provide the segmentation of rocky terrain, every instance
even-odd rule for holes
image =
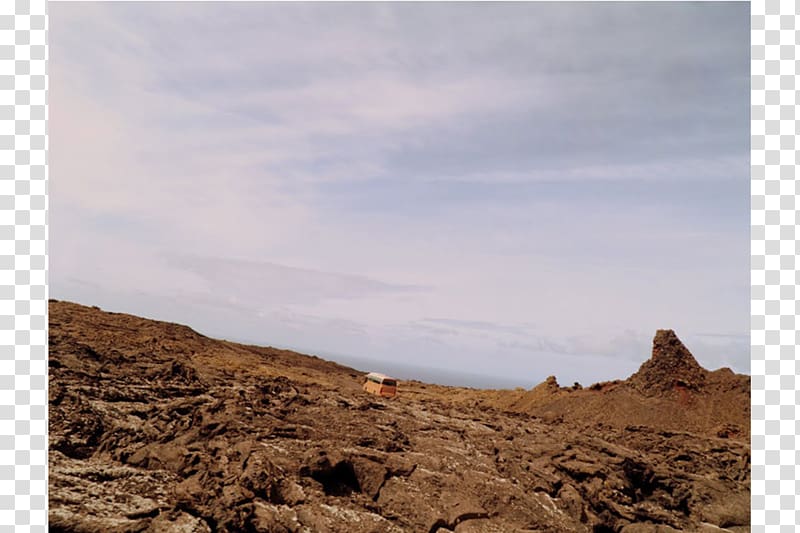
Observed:
[[[488,391],[403,381],[397,399],[379,399],[361,391],[361,372],[311,356],[206,338],[187,327],[51,300],[49,379],[49,528],[55,532],[407,532],[591,532],[750,531],[749,378],[724,370],[703,370],[671,330],[658,330],[652,355],[630,379],[584,387],[561,387],[553,377],[529,391]]]

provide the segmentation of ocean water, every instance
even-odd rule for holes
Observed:
[[[415,380],[427,383],[434,384],[485,389],[512,389],[520,387],[530,389],[539,383],[528,379],[515,379],[507,377],[457,371],[432,367],[420,366],[375,359],[356,357],[296,346],[284,346],[244,339],[231,338],[227,340],[250,345],[266,346],[293,351],[302,354],[311,355],[352,368],[365,373],[372,372],[379,372],[396,378],[400,380]]]
[[[512,389],[518,387],[530,388],[536,384],[502,377],[463,372],[385,361],[337,355],[326,355],[317,353],[317,356],[365,372],[378,372],[386,374],[401,380],[418,380],[426,383],[486,389]]]

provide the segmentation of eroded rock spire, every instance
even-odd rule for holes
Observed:
[[[630,384],[645,394],[650,394],[668,391],[680,387],[696,390],[705,382],[707,371],[701,367],[691,353],[671,329],[658,329],[653,340],[652,355],[629,380]]]

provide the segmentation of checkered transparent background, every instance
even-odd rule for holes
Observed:
[[[46,29],[45,0],[1,0],[0,6],[0,161],[0,531],[19,531],[44,532],[47,524],[46,501],[47,484],[46,405],[46,231],[47,184],[46,177]]]
[[[44,0],[1,0],[0,5],[0,219],[0,531],[44,531],[46,527],[46,305],[47,169],[46,100],[47,78],[45,74],[47,21]],[[795,317],[798,313],[796,286],[798,282],[797,257],[795,168],[797,164],[796,76],[799,9],[793,0],[752,1],[752,192],[751,250],[752,288],[752,531],[794,531],[800,520],[795,496],[800,489],[796,473],[798,420],[797,412],[796,345],[800,343]]]
[[[798,162],[796,137],[800,132],[796,121],[797,81],[798,6],[794,0],[762,0],[751,2],[751,55],[752,59],[751,132],[751,231],[752,465],[752,531],[794,531],[800,522],[796,493],[800,491],[796,469],[798,446],[796,435],[800,430],[796,406],[798,399],[796,357],[800,336],[797,329],[797,247],[796,166]]]

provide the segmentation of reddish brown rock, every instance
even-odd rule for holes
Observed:
[[[204,533],[210,531],[373,533],[453,531],[461,533],[518,532],[593,532],[744,531],[749,525],[750,456],[749,451],[749,380],[728,371],[705,372],[671,331],[658,331],[652,356],[632,378],[588,388],[561,388],[553,377],[531,391],[489,391],[406,382],[394,401],[367,396],[360,388],[361,372],[311,356],[206,338],[185,327],[63,302],[50,303],[50,524],[52,531],[134,531]]]
[[[662,394],[667,392],[685,390],[698,391],[705,383],[708,372],[699,365],[693,356],[677,336],[673,330],[658,330],[653,340],[652,357],[642,365],[639,370],[629,378],[628,383],[642,393],[648,395]]]

